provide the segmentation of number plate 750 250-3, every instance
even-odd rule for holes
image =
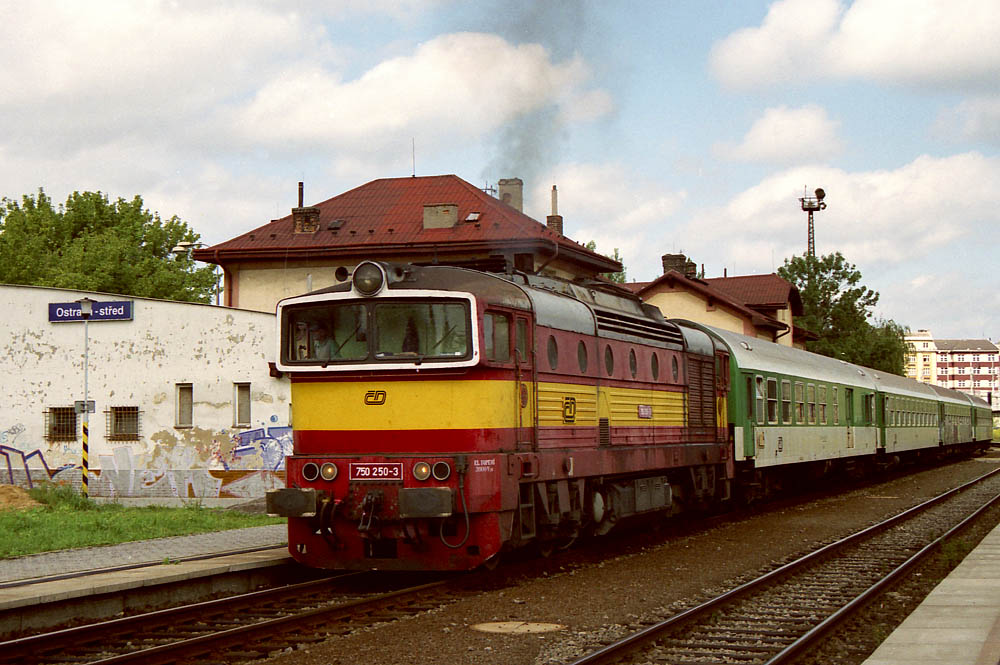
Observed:
[[[403,479],[403,463],[351,463],[349,467],[349,480],[353,481],[357,480],[378,481],[399,481]]]

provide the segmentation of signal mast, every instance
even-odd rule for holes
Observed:
[[[826,209],[826,203],[824,202],[825,192],[822,188],[816,188],[814,197],[807,197],[804,190],[804,196],[800,198],[801,208],[808,213],[808,242],[807,255],[815,258],[814,220],[813,214],[817,211]]]

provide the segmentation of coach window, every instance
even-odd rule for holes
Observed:
[[[756,379],[755,391],[756,401],[756,421],[759,425],[765,423],[764,415],[765,417],[765,395],[764,380],[762,376],[757,376]]]
[[[804,384],[801,382],[795,382],[795,422],[801,424],[805,423],[805,412],[804,389]]]
[[[782,413],[782,422],[785,424],[790,424],[792,419],[791,414],[791,398],[792,400],[791,383],[789,380],[783,380],[781,387]]]
[[[549,365],[552,370],[556,370],[558,363],[558,345],[554,335],[550,335],[547,344],[547,353]]]
[[[832,393],[831,395],[831,399],[833,407],[833,424],[836,425],[840,424],[839,417],[839,404],[838,389],[836,385],[831,388]]]
[[[807,384],[807,391],[808,415],[809,424],[816,424],[816,390],[814,384]]]
[[[827,389],[825,385],[820,385],[818,388],[818,398],[819,418],[819,422],[823,424],[827,424],[827,402],[826,398],[827,394]]]
[[[767,414],[768,422],[775,425],[778,421],[778,386],[777,379],[773,378],[767,378]]]
[[[586,374],[588,366],[588,357],[586,345],[581,339],[578,343],[578,363],[581,374]]]
[[[606,372],[608,376],[612,376],[614,372],[614,353],[610,345],[605,346],[605,366]]]
[[[636,354],[634,349],[630,349],[629,356],[629,363],[630,373],[633,379],[635,379],[637,375],[637,359]]]
[[[651,356],[651,370],[652,376],[654,380],[658,380],[659,370],[659,363],[657,354],[654,352]]]

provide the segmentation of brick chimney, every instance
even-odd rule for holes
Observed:
[[[557,190],[556,185],[553,185],[551,193],[551,202],[552,212],[547,218],[546,222],[547,228],[563,236],[563,217],[557,213]]]
[[[304,195],[304,186],[303,182],[298,182],[298,206],[291,209],[293,220],[294,233],[299,234],[312,234],[318,231],[320,211],[319,207],[304,207],[303,203]]]
[[[693,278],[697,276],[697,265],[692,261],[688,260],[684,254],[666,254],[661,257],[663,270],[664,274],[672,270],[679,272],[689,278]]]
[[[518,178],[512,178],[510,179],[501,179],[498,183],[498,192],[500,200],[523,213],[523,181]]]

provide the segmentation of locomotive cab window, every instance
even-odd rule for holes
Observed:
[[[505,363],[510,361],[510,320],[506,315],[494,313],[487,313],[483,320],[484,342],[484,356],[488,360]]]
[[[463,301],[393,300],[382,299],[374,302],[334,302],[290,308],[284,311],[282,350],[286,362],[307,365],[321,365],[367,362],[442,361],[469,358],[472,348],[469,305]],[[509,318],[501,317],[503,321],[499,325],[494,318],[493,335],[488,343],[493,345],[497,353],[503,353],[495,344],[496,335],[506,335],[506,354],[509,359]]]

